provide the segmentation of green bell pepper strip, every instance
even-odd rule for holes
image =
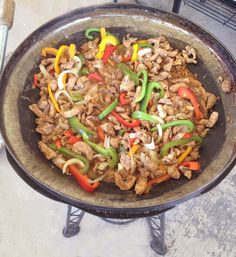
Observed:
[[[154,48],[154,46],[152,44],[148,43],[138,43],[139,48],[147,47],[148,48]]]
[[[162,148],[160,152],[161,158],[162,158],[167,155],[168,155],[168,152],[170,148],[175,147],[180,145],[184,145],[192,141],[195,141],[201,144],[203,140],[201,137],[197,136],[192,136],[191,138],[187,139],[182,139],[171,141],[165,144]]]
[[[118,104],[118,99],[115,99],[105,110],[98,115],[98,119],[100,120],[104,118],[114,109],[115,109]]]
[[[58,149],[55,144],[53,144],[49,145],[50,148],[55,151],[59,151],[57,152],[68,158],[75,158],[81,160],[84,164],[85,165],[81,170],[82,173],[86,173],[89,169],[89,160],[85,157],[84,156],[77,153],[65,147],[61,147]]]
[[[87,68],[83,68],[79,71],[79,75],[84,76],[89,75],[89,70]]]
[[[159,117],[155,116],[156,115],[151,115],[144,112],[138,111],[134,111],[136,112],[133,112],[131,116],[133,119],[137,119],[144,120],[148,121],[152,123],[158,123],[159,121]]]
[[[82,137],[85,142],[89,145],[97,152],[105,156],[110,158],[110,160],[108,162],[109,167],[113,169],[113,167],[114,169],[119,161],[119,158],[117,153],[115,149],[116,148],[110,147],[107,149],[106,149],[100,145],[97,144],[89,140],[89,138],[87,134],[86,133],[82,133]]]
[[[170,127],[181,125],[186,125],[188,127],[188,131],[186,132],[190,133],[194,131],[195,130],[195,126],[193,122],[190,120],[176,120],[174,121],[173,121],[166,123],[162,125],[161,126],[163,130],[164,130]],[[157,128],[155,127],[150,130],[152,132],[158,131],[157,130]]]
[[[85,35],[89,40],[93,40],[95,38],[91,35],[90,34],[94,32],[99,32],[100,34],[100,29],[95,27],[91,27],[89,28],[85,31]],[[106,35],[112,35],[108,32],[106,32]]]
[[[79,91],[69,91],[69,93],[73,101],[75,102],[83,100],[83,97]]]
[[[144,70],[142,70],[138,73],[138,77],[141,77],[139,76],[143,75],[142,86],[141,92],[140,95],[138,95],[135,99],[135,103],[140,102],[145,97],[147,85],[148,79],[148,75],[147,71],[143,69]]]
[[[95,132],[91,130],[86,127],[81,123],[79,122],[78,118],[75,117],[77,116],[75,116],[68,118],[68,120],[70,125],[75,131],[80,133],[80,134],[84,132],[86,132],[88,134],[95,134]]]
[[[162,98],[163,97],[165,93],[163,88],[160,83],[159,83],[155,81],[151,81],[153,82],[149,82],[147,86],[146,94],[141,104],[140,110],[143,112],[147,113],[147,108],[149,101],[151,98],[153,90],[156,89],[160,91],[158,97],[158,98]]]
[[[117,66],[122,72],[123,73],[125,74],[123,75],[129,75],[129,79],[133,80],[136,86],[139,84],[139,79],[138,75],[131,70],[129,68],[126,64],[122,63],[118,63],[120,64],[117,64]]]

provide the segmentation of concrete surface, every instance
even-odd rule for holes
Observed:
[[[38,194],[22,181],[11,168],[6,159],[5,152],[1,150],[0,157],[0,252],[0,257],[26,257],[30,256],[39,257],[111,257],[152,257],[157,256],[149,246],[149,232],[145,220],[141,219],[132,224],[122,227],[110,225],[93,216],[86,214],[82,222],[80,234],[68,240],[61,235],[66,215],[66,205],[52,201]],[[236,257],[236,208],[235,204],[236,172],[235,167],[224,181],[209,193],[180,205],[167,213],[166,218],[167,229],[166,234],[166,242],[168,249],[167,257]],[[69,0],[65,1],[27,0],[16,0],[16,9],[15,22],[9,37],[8,51],[12,51],[27,35],[43,23],[56,16],[75,8],[87,5],[87,1]],[[222,41],[236,57],[236,32],[202,15],[188,7],[182,6],[181,14],[192,19],[207,29]],[[170,1],[159,1],[162,8],[170,8]],[[110,2],[101,0],[96,3]]]

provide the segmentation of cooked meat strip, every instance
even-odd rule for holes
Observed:
[[[114,175],[115,180],[115,184],[122,190],[129,190],[134,186],[136,179],[137,178],[133,175],[128,175],[124,180],[118,172],[115,172]]]
[[[224,93],[228,93],[231,92],[232,87],[231,83],[229,79],[224,79],[226,80],[223,80],[221,84],[221,88]]]
[[[143,176],[139,177],[135,185],[135,191],[137,195],[140,195],[144,193],[147,188],[147,178],[145,177],[141,177]]]
[[[49,160],[56,157],[57,155],[55,151],[54,151],[45,144],[44,142],[40,141],[39,140],[38,145],[40,150],[45,156],[48,160]]]
[[[78,153],[80,153],[85,154],[88,159],[91,160],[93,159],[93,151],[91,147],[86,143],[81,141],[82,142],[77,142],[73,144],[72,149],[74,151]]]

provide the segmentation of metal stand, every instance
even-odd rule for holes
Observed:
[[[182,0],[174,0],[172,8],[172,12],[179,14],[179,12],[181,5]]]
[[[152,239],[150,243],[151,247],[156,253],[160,255],[164,255],[167,251],[167,248],[165,244],[165,213],[164,213],[151,217],[146,218],[150,229]]]
[[[158,254],[160,255],[164,255],[167,251],[167,249],[165,243],[165,213],[163,213],[158,215],[146,218],[151,234],[151,238],[150,245],[153,250],[154,251]],[[79,225],[80,225],[82,219],[85,213],[85,212],[77,208],[73,207],[69,204],[68,207],[66,222],[65,226],[63,229],[63,235],[67,238],[74,236],[79,233],[80,229]],[[137,219],[130,219],[124,220],[115,219],[101,218],[102,220],[111,224],[120,225],[125,225],[135,221]]]
[[[80,229],[79,225],[85,213],[85,212],[77,208],[73,207],[70,205],[68,205],[68,208],[66,222],[65,227],[64,227],[62,232],[65,237],[68,238],[74,236],[79,233]]]

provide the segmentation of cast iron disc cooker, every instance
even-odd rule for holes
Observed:
[[[152,8],[135,5],[121,4],[107,5],[78,9],[50,21],[42,26],[30,35],[16,50],[6,66],[2,76],[0,87],[0,127],[7,149],[8,160],[18,174],[34,189],[48,197],[77,207],[95,215],[113,218],[134,218],[154,215],[165,211],[191,198],[198,196],[216,186],[229,172],[235,164],[235,157],[236,121],[234,92],[227,94],[223,94],[216,79],[220,76],[230,79],[235,92],[236,76],[236,65],[234,59],[221,43],[206,31],[189,21],[175,14]],[[38,148],[37,143],[40,137],[35,131],[35,116],[28,109],[29,104],[37,102],[39,98],[38,91],[32,89],[32,79],[40,61],[40,55],[42,47],[51,46],[57,46],[73,42],[79,45],[87,41],[83,32],[89,27],[105,27],[112,33],[116,34],[120,39],[128,33],[143,39],[155,35],[165,35],[173,46],[182,49],[187,44],[192,45],[198,52],[198,64],[188,66],[191,71],[198,74],[198,78],[208,90],[221,97],[213,109],[219,112],[219,120],[216,127],[210,131],[201,148],[201,156],[202,172],[193,176],[190,181],[183,177],[178,180],[174,180],[158,185],[148,195],[136,196],[133,191],[121,191],[112,184],[104,183],[94,194],[88,194],[81,189],[71,176],[62,175],[58,168],[52,168],[52,163],[46,160]],[[230,123],[226,121],[227,116],[231,119]]]

